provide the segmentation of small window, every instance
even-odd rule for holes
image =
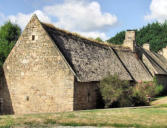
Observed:
[[[29,101],[29,96],[26,96],[26,101]]]
[[[34,42],[35,39],[35,35],[32,35],[32,39]]]

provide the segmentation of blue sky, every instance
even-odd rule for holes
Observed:
[[[0,26],[6,21],[10,19],[14,23],[16,23],[20,25],[23,30],[33,13],[36,13],[41,21],[49,22],[60,28],[66,29],[73,32],[77,32],[85,36],[94,38],[98,36],[105,40],[113,36],[118,32],[129,29],[137,29],[142,27],[150,22],[156,21],[163,22],[167,19],[167,0],[0,0]]]

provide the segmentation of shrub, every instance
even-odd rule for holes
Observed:
[[[123,80],[120,80],[117,75],[113,75],[115,76],[110,76],[106,78],[101,81],[99,86],[100,92],[104,101],[105,107],[105,108],[114,107],[121,107],[134,106],[149,105],[150,99],[157,95],[158,95],[162,92],[163,88],[163,86],[157,84],[157,79],[156,81],[155,77],[153,82],[140,82],[133,86],[127,81]]]
[[[105,108],[116,106],[116,107],[121,106],[129,106],[130,103],[131,105],[131,101],[129,96],[131,93],[131,89],[129,85],[130,85],[128,81],[120,80],[117,75],[113,75],[115,76],[110,76],[106,78],[101,81],[100,82],[99,88],[103,99],[104,100]]]
[[[132,101],[134,104],[134,106],[143,105],[149,105],[150,100],[154,97],[158,95],[160,95],[163,90],[163,86],[158,84],[156,78],[154,78],[153,82],[140,82],[136,84],[133,88],[132,99],[134,101]]]
[[[134,106],[149,105],[149,95],[148,94],[151,89],[149,88],[149,84],[147,83],[137,83],[133,88],[132,92],[131,96],[132,94],[132,101]]]

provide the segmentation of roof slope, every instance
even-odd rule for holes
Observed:
[[[65,31],[54,28],[52,26],[42,23],[43,26],[48,33],[52,39],[56,44],[64,56],[75,72],[77,76],[79,81],[85,82],[90,81],[98,81],[107,76],[111,73],[111,75],[118,74],[121,79],[128,80],[132,80],[131,76],[129,74],[121,63],[120,61],[114,52],[112,47],[107,47],[109,46],[99,44],[92,41],[81,38],[78,38],[78,37],[66,32]]]
[[[150,73],[146,68],[144,64],[142,63],[140,59],[138,59],[135,53],[134,53],[128,48],[120,46],[115,46],[111,45],[103,44],[84,38],[72,33],[57,28],[52,25],[44,23],[40,23],[42,24],[44,28],[60,50],[76,74],[77,80],[83,82],[94,81],[98,81],[109,75],[113,75],[115,74],[119,75],[120,78],[125,80],[144,81],[151,81],[152,77]]]
[[[156,72],[156,74],[160,74],[167,75],[167,62],[165,58],[161,55],[154,52],[152,52],[148,50],[142,48],[140,49],[144,52],[143,53],[147,58],[153,67]]]
[[[152,76],[151,75],[145,67],[143,63],[138,57],[138,55],[134,53],[129,50],[129,51],[116,50],[117,53],[123,63],[129,72],[130,74],[133,78],[134,79],[137,81],[150,81],[152,80]]]

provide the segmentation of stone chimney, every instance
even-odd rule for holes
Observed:
[[[161,49],[160,51],[159,49],[158,54],[163,55],[163,51]]]
[[[162,54],[167,60],[167,45],[166,47],[162,49]]]
[[[125,39],[123,43],[123,46],[129,47],[134,53],[135,51],[136,42],[135,39],[135,31],[131,30],[127,30],[129,31],[126,31],[125,35]]]
[[[145,43],[144,45],[143,43],[143,48],[147,50],[150,50],[150,46],[149,43]]]

